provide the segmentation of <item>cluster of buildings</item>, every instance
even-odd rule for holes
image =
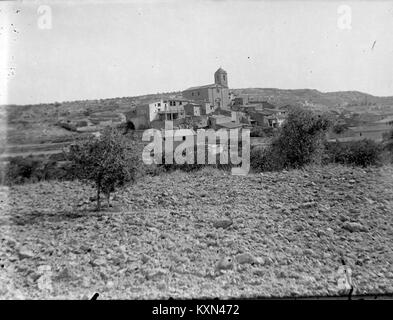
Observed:
[[[127,122],[132,129],[144,129],[148,128],[163,129],[167,120],[173,121],[173,128],[187,128],[196,129],[200,128],[227,129],[257,126],[268,127],[277,127],[281,126],[285,119],[287,110],[278,109],[264,100],[260,102],[256,101],[249,102],[240,97],[235,97],[229,90],[227,72],[220,67],[214,74],[214,83],[206,85],[191,87],[183,91],[180,96],[175,96],[171,98],[162,98],[149,101],[145,104],[137,105],[130,111],[125,114]]]
[[[221,129],[250,128],[254,127],[269,128],[278,128],[284,123],[289,109],[289,105],[276,106],[264,100],[247,95],[237,96],[229,90],[227,72],[220,67],[214,74],[214,83],[206,85],[191,87],[176,95],[145,100],[132,106],[131,111],[128,106],[121,112],[104,111],[96,112],[83,118],[70,119],[66,118],[59,121],[59,125],[71,131],[97,133],[103,126],[110,125],[118,126],[126,123],[128,129],[143,130],[150,128],[159,129],[165,129],[165,122],[169,120],[174,129],[188,129],[211,128],[215,130]],[[367,138],[377,141],[382,141],[384,134],[393,129],[393,116],[381,115],[369,113],[357,114],[349,112],[335,113],[336,125],[342,125],[347,128],[340,133],[329,132],[328,137],[329,141],[346,141],[361,140]]]

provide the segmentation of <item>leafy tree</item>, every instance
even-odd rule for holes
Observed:
[[[274,141],[273,146],[278,151],[284,167],[290,167],[297,168],[312,162],[320,162],[323,150],[323,143],[325,139],[325,134],[331,123],[326,115],[318,115],[311,111],[306,109],[296,108],[289,113],[286,122],[284,123],[278,138]]]
[[[321,163],[324,146],[325,134],[331,123],[329,119],[326,115],[318,115],[309,110],[298,108],[293,108],[289,113],[287,118],[279,132],[278,136],[274,138],[270,146],[264,150],[255,150],[251,155],[251,164],[255,169],[264,171],[275,170],[280,170],[286,168],[299,168],[309,163]]]
[[[127,182],[133,180],[135,171],[134,165],[132,157],[128,156],[126,139],[118,130],[111,128],[106,128],[99,138],[92,137],[87,140],[71,146],[68,159],[73,162],[75,170],[79,179],[95,182],[97,194],[96,198],[97,202],[97,211],[101,210],[101,192],[106,195],[108,206],[110,205],[110,193],[115,191],[116,187],[122,186]]]

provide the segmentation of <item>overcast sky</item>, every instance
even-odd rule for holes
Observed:
[[[2,76],[7,78],[7,90],[0,92],[1,103],[21,104],[130,96],[152,93],[183,90],[187,87],[212,83],[214,71],[220,66],[227,71],[230,88],[261,87],[296,89],[310,88],[322,91],[356,90],[378,95],[393,95],[393,2],[359,1],[354,2],[308,1],[184,1],[90,1],[80,2],[36,1],[1,4],[1,40]],[[51,29],[42,29],[44,16],[49,11],[37,11],[40,5],[49,4],[51,11]],[[347,9],[337,9],[342,5],[348,5],[351,10],[350,20]],[[6,66],[3,57],[9,57]]]

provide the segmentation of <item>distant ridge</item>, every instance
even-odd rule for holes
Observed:
[[[367,109],[376,110],[393,108],[393,96],[380,97],[357,91],[322,92],[315,89],[288,89],[266,88],[245,88],[241,89],[233,89],[232,92],[238,96],[256,100],[265,100],[278,106],[288,104],[327,110],[335,110],[343,108],[351,108]]]
[[[286,105],[299,106],[306,107],[312,109],[326,111],[335,111],[340,112],[344,110],[348,110],[357,112],[393,113],[393,96],[380,97],[357,91],[322,92],[315,89],[288,89],[266,88],[241,88],[239,89],[229,89],[236,96],[245,98],[246,101],[266,101],[278,107]],[[149,94],[137,96],[108,98],[106,99],[82,100],[59,102],[37,104],[21,105],[7,105],[1,107],[6,108],[8,120],[20,119],[21,113],[28,114],[30,120],[44,116],[45,119],[48,116],[53,119],[59,116],[65,116],[69,114],[88,112],[97,112],[108,111],[119,112],[130,110],[133,106],[145,103],[148,101],[160,98],[181,97],[181,91],[174,91],[163,93]]]

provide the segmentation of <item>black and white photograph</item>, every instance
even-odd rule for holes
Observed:
[[[208,301],[194,310],[157,304],[147,312],[153,316],[173,315],[178,318],[208,314],[241,315],[244,310],[230,300],[319,299],[348,300],[393,299],[393,1],[221,0],[85,0],[0,1],[0,300],[203,300]],[[214,299],[228,302],[220,308],[207,304]]]

